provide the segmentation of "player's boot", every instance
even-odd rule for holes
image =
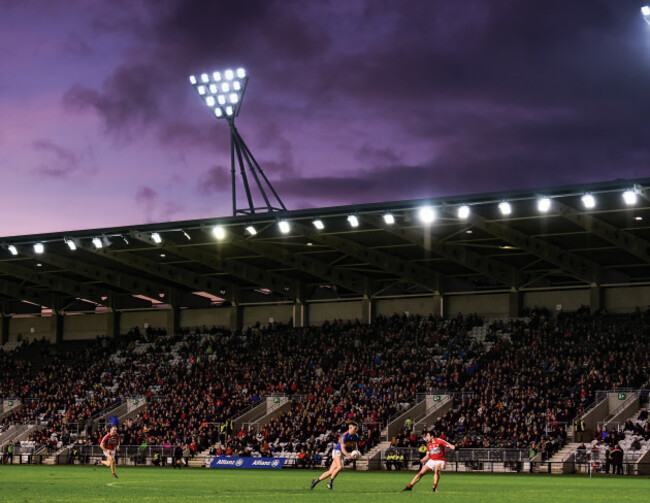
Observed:
[[[310,489],[313,490],[315,486],[316,486],[319,481],[318,479],[314,479],[311,481],[311,485]]]
[[[115,474],[113,474],[113,478],[118,479],[118,476]]]
[[[333,481],[331,481],[327,483],[327,488],[331,490],[333,490]]]
[[[412,487],[411,486],[407,486],[402,490],[405,491],[412,491]]]
[[[435,486],[433,486],[433,492],[437,492],[437,487]]]

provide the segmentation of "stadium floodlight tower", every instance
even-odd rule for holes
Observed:
[[[646,6],[643,6],[641,9],[642,16],[643,16],[646,22],[650,25],[650,5]]]
[[[226,119],[230,129],[232,192],[232,198],[233,216],[240,214],[248,215],[263,212],[286,211],[286,208],[237,130],[235,126],[235,119],[239,114],[241,105],[248,81],[248,76],[243,67],[235,70],[216,71],[210,74],[206,73],[189,76],[190,82],[204,103],[212,112],[217,119]],[[237,197],[236,164],[239,169],[249,208],[238,208]],[[265,205],[256,206],[247,172],[251,175]],[[271,203],[267,189],[274,198],[275,203]]]

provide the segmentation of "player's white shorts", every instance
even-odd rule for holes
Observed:
[[[106,457],[110,456],[114,458],[115,458],[115,450],[104,450],[103,452]]]
[[[340,449],[336,449],[335,447],[332,452],[332,459],[343,456],[342,455],[342,453]]]
[[[432,470],[435,470],[436,466],[440,469],[444,469],[445,467],[446,462],[443,460],[428,460],[425,465],[426,466]]]

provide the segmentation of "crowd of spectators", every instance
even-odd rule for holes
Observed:
[[[101,411],[127,397],[145,397],[147,406],[119,427],[123,445],[185,445],[192,455],[210,448],[216,454],[271,455],[281,452],[297,452],[302,467],[321,462],[348,420],[361,423],[361,451],[366,451],[378,442],[383,426],[421,393],[436,391],[458,393],[454,407],[433,425],[439,434],[462,447],[499,447],[532,448],[550,455],[565,441],[565,427],[594,397],[596,390],[645,387],[648,379],[650,313],[621,315],[591,314],[585,309],[552,317],[547,311],[534,310],[528,319],[492,323],[483,341],[470,338],[471,329],[484,323],[477,315],[449,319],[399,315],[378,318],[372,323],[334,321],[297,329],[278,323],[235,331],[203,327],[168,335],[162,330],[135,330],[118,340],[98,339],[78,353],[64,353],[51,346],[48,363],[37,370],[0,352],[0,395],[21,398],[23,407],[2,419],[0,428],[14,422],[36,421],[40,423],[32,439],[42,445],[71,441],[71,431],[83,432],[87,422]],[[220,426],[270,393],[290,396],[291,408],[264,425],[252,424],[224,436]],[[407,428],[394,439],[393,447],[419,446],[419,439]],[[98,443],[103,431],[90,430],[84,442]]]

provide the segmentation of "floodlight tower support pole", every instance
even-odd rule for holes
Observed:
[[[249,207],[248,213],[255,214],[255,209],[246,173],[245,166],[242,159],[240,143],[241,139],[237,130],[234,125],[234,120],[228,120],[230,128],[231,150],[231,164],[232,168],[231,173],[233,177],[232,181],[233,187],[233,216],[235,216],[239,213],[247,213],[247,210],[237,210],[236,206],[237,204],[235,196],[235,184],[236,186],[234,163],[235,165],[235,158],[237,159],[246,194]]]
[[[239,134],[234,123],[234,118],[229,118],[228,121],[230,129],[231,147],[231,166],[232,186],[233,208],[233,216],[237,216],[237,214],[255,214],[257,210],[272,212],[275,211],[286,211],[286,207],[282,201],[252,154],[250,150]],[[249,207],[246,209],[237,209],[236,190],[236,181],[235,164],[236,160],[239,167]],[[252,176],[256,184],[258,191],[264,200],[265,206],[255,207],[247,174],[247,168]],[[280,207],[273,206],[265,190],[264,185],[270,190]]]
[[[235,154],[234,152],[235,144],[232,138],[232,128],[231,130],[231,140],[230,144],[231,148],[231,169],[232,191],[232,206],[233,216],[236,216],[237,211],[236,208],[236,182],[235,159]]]
[[[241,142],[244,153],[247,158],[249,165],[255,177],[259,185],[259,181],[252,166],[254,165],[255,168],[259,173],[268,187],[279,204],[281,208],[273,208],[274,210],[278,210],[286,211],[287,209],[265,174],[261,167],[259,165],[246,144],[242,140]],[[271,208],[270,204],[266,196],[263,192],[267,205]]]

